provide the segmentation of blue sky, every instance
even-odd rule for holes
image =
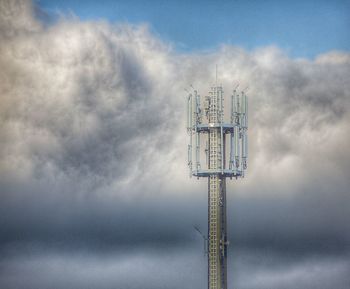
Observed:
[[[106,19],[113,22],[148,23],[153,31],[164,40],[173,44],[178,51],[205,51],[213,49],[222,44],[229,44],[238,45],[248,49],[270,45],[275,45],[281,47],[290,55],[294,57],[307,57],[312,58],[318,54],[333,50],[350,50],[350,1],[218,1],[164,1],[160,0],[150,1],[139,1],[135,0],[123,1],[100,1],[88,0],[84,1],[66,0],[43,0],[37,1],[40,7],[50,14],[58,12],[66,13],[71,11],[83,20],[91,20]]]

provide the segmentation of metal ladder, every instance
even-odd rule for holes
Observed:
[[[217,266],[219,263],[218,240],[218,229],[217,225],[218,215],[218,176],[210,176],[209,181],[210,186],[209,195],[209,251],[208,249],[209,255],[209,277],[210,289],[218,289],[219,282],[218,281],[218,270]]]
[[[208,229],[209,237],[208,235],[209,245],[208,252],[209,256],[208,260],[209,278],[209,289],[221,289],[220,266],[220,245],[219,241],[220,237],[220,218],[219,214],[220,206],[219,208],[220,188],[220,179],[218,175],[211,175],[209,178],[209,193],[208,200],[209,204],[208,211]],[[216,170],[221,168],[221,139],[220,130],[217,128],[212,128],[209,132],[209,169]],[[218,89],[215,87],[210,93],[209,123],[216,123],[221,122],[221,114],[222,106],[219,97]]]

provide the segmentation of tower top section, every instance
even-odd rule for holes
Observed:
[[[207,177],[213,175],[219,175],[223,177],[244,177],[244,173],[247,167],[247,153],[248,141],[247,137],[248,121],[248,100],[244,91],[238,91],[237,88],[232,91],[230,117],[226,121],[224,117],[224,92],[222,86],[214,85],[210,90],[207,96],[204,97],[204,104],[202,109],[201,102],[202,99],[198,91],[191,87],[192,91],[188,93],[187,102],[187,130],[189,135],[188,154],[188,164],[191,176],[202,177]],[[202,134],[207,139],[204,143],[201,139]],[[203,166],[201,160],[205,158],[205,166]],[[201,150],[202,145],[205,145],[205,149]]]

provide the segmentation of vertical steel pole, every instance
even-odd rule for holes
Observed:
[[[224,108],[223,93],[222,86],[212,87],[206,100],[205,111],[208,120],[208,124],[202,124],[200,104],[200,96],[194,90],[194,102],[191,93],[188,99],[188,130],[190,134],[189,155],[189,162],[192,174],[198,177],[208,177],[208,234],[207,238],[208,270],[208,289],[227,289],[227,249],[228,244],[227,235],[226,182],[226,177],[243,177],[246,168],[247,148],[247,138],[246,134],[248,122],[247,114],[248,106],[247,99],[243,92],[241,96],[234,90],[231,99],[231,119],[229,124],[224,124]],[[207,163],[207,169],[200,170],[200,133],[208,133],[208,139],[205,150]],[[230,133],[230,144],[229,169],[226,169],[226,134]],[[192,157],[193,153],[192,140],[194,132],[196,134],[195,144],[196,148],[195,157],[196,169],[192,171]],[[195,104],[195,110],[193,112],[193,101]]]

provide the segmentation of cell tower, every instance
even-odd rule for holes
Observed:
[[[226,177],[233,178],[244,177],[244,172],[247,167],[247,146],[248,104],[246,95],[244,91],[238,92],[234,88],[231,98],[231,113],[230,122],[224,122],[224,95],[222,86],[214,85],[211,89],[208,96],[205,97],[204,106],[204,112],[201,108],[201,98],[198,92],[193,87],[187,98],[187,130],[190,136],[188,148],[188,164],[190,171],[190,176],[203,177],[208,178],[208,229],[207,242],[208,270],[208,289],[227,289],[227,248],[229,243],[227,237],[226,196]],[[205,136],[205,154],[206,164],[203,169],[201,162],[201,155],[204,155],[201,149],[201,135]],[[204,114],[207,121],[203,121]],[[194,163],[192,160],[194,156]]]

